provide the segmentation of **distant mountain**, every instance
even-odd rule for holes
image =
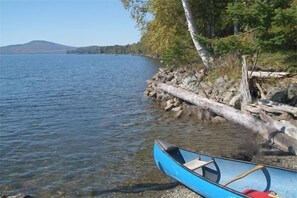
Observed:
[[[77,49],[74,47],[68,46],[55,43],[46,41],[36,40],[37,41],[33,41],[23,44],[12,45],[1,47],[0,48],[0,53],[3,54],[35,54],[40,53],[45,54],[49,54],[66,53],[67,51]]]

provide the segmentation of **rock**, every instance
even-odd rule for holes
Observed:
[[[178,111],[177,110],[174,116],[175,118],[179,118],[181,115],[183,111],[181,110]]]
[[[164,92],[160,91],[157,91],[156,99],[158,100],[162,100],[164,97]]]
[[[164,100],[168,100],[172,98],[173,97],[169,94],[168,93],[164,94],[163,98]]]
[[[190,105],[185,104],[183,107],[183,113],[186,117],[190,117],[192,114],[191,108]]]
[[[11,196],[1,195],[2,198],[33,198],[29,195],[26,195],[22,193],[19,194]]]
[[[178,79],[174,78],[170,81],[172,83],[170,84],[174,84],[172,85],[177,84],[177,80]]]
[[[155,90],[149,93],[150,98],[151,97],[156,97],[157,96],[157,92]]]
[[[278,87],[272,87],[268,92],[266,96],[268,100],[270,100],[276,102],[283,103],[287,103],[288,99],[288,94],[287,89]]]
[[[207,110],[204,110],[204,117],[206,121],[211,120],[213,116],[211,112]]]
[[[235,107],[236,109],[240,109],[241,105],[241,94],[240,93],[236,95],[230,100],[229,105]]]
[[[221,95],[220,93],[224,92],[229,85],[225,83],[227,82],[226,81],[224,77],[218,77],[220,78],[216,79],[213,85],[213,89],[212,94],[210,97],[212,99],[218,100],[216,101],[222,100],[220,95]]]
[[[149,92],[150,91],[146,90],[145,89],[144,96],[149,96]]]
[[[182,108],[180,105],[179,107],[175,107],[170,110],[173,111],[177,112],[181,110]]]
[[[213,90],[212,84],[210,83],[200,83],[201,90],[202,89],[203,89],[205,93],[209,95],[212,94]]]
[[[181,100],[178,98],[174,98],[173,101],[175,107],[177,107],[181,105]]]
[[[219,116],[214,116],[216,117],[212,117],[211,121],[213,122],[211,123],[217,124],[222,123],[227,121],[223,118]]]
[[[289,85],[288,90],[288,104],[292,106],[297,106],[297,83],[293,83]]]
[[[168,75],[166,80],[168,81],[172,81],[172,80],[174,77],[174,75],[170,74],[169,77]]]
[[[235,95],[235,93],[233,92],[228,90],[223,96],[223,97],[222,101],[223,99],[223,103],[228,104]]]
[[[167,101],[166,104],[165,108],[163,108],[167,111],[172,110],[170,109],[174,108],[173,99],[172,101],[171,99]]]
[[[199,120],[203,120],[203,113],[200,108],[197,108],[196,113],[198,121]]]
[[[195,93],[200,96],[207,98],[208,98],[208,96],[205,92],[204,90],[200,89],[198,89],[198,91],[197,89]]]
[[[288,101],[288,103],[289,105],[297,107],[297,96],[294,97]]]
[[[195,75],[197,79],[198,82],[202,82],[203,79],[205,75],[204,71],[203,70],[201,71],[196,73]]]
[[[167,78],[165,77],[167,76],[162,76],[159,81],[159,82],[164,83],[165,83]]]
[[[197,82],[197,78],[196,77],[192,75],[193,76],[189,76],[183,79],[182,80],[182,84],[184,84],[186,86],[190,86],[190,84],[195,84]]]
[[[214,89],[217,88],[219,88],[223,86],[226,82],[225,78],[223,77],[218,77],[220,78],[216,79],[213,85]]]
[[[180,100],[176,100],[174,103],[174,106],[177,107],[181,105],[181,101]]]
[[[179,87],[179,88],[183,89],[187,89],[187,88],[184,84],[180,84]]]
[[[293,83],[289,85],[288,90],[288,99],[291,99],[297,96],[297,83]]]

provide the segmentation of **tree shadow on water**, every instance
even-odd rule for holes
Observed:
[[[174,188],[178,186],[179,184],[178,182],[175,182],[171,183],[162,184],[156,183],[149,183],[137,184],[133,186],[124,186],[116,188],[104,190],[93,190],[92,192],[92,196],[96,196],[108,194],[113,193],[139,193],[147,191],[160,191]]]

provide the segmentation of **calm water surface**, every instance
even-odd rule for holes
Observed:
[[[146,87],[145,80],[149,79],[158,69],[161,65],[152,59],[136,56],[92,55],[3,55],[0,58],[0,187],[0,193],[9,194],[23,193],[39,197],[53,197],[100,196],[121,190],[127,192],[137,192],[149,187],[157,188],[158,184],[170,182],[155,167],[152,156],[152,147],[154,139],[162,139],[178,145],[207,153],[219,155],[225,155],[235,152],[242,152],[253,140],[249,132],[237,126],[228,124],[208,125],[181,119],[175,120],[169,117],[153,102],[143,97],[143,93]]]

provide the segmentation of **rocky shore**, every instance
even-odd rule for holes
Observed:
[[[230,79],[226,76],[219,77],[213,82],[204,81],[204,75],[203,71],[198,71],[194,69],[189,69],[184,67],[174,70],[172,69],[160,68],[158,73],[157,73],[149,80],[147,80],[147,88],[144,93],[144,95],[154,100],[166,111],[171,111],[177,119],[179,116],[195,116],[200,121],[210,122],[212,123],[223,122],[226,120],[204,109],[191,105],[160,90],[157,87],[158,83],[164,83],[175,86],[175,87],[187,90],[201,96],[233,107],[237,109],[241,109],[240,79]],[[297,77],[293,75],[293,77],[283,80],[279,84],[278,82],[271,86],[264,82],[261,84],[266,91],[266,99],[269,100],[297,107]],[[255,86],[251,86],[251,90],[254,102],[260,98],[261,94],[259,89]],[[280,116],[279,120],[283,119],[288,120],[296,124],[296,116],[287,114]]]
[[[147,88],[144,93],[144,95],[156,101],[162,109],[171,113],[177,119],[181,117],[189,117],[197,119],[197,121],[202,122],[215,123],[226,122],[225,119],[205,109],[189,104],[158,89],[158,83],[165,83],[194,93],[198,95],[233,107],[237,109],[241,109],[240,79],[230,79],[226,76],[222,76],[211,82],[206,81],[203,79],[204,75],[203,71],[199,71],[183,67],[184,68],[172,69],[161,68],[158,73],[153,76],[151,80],[147,80]],[[285,79],[264,80],[262,79],[252,79],[251,85],[251,93],[255,104],[263,95],[263,90],[265,90],[265,99],[276,102],[289,105],[293,107],[297,107],[297,80],[296,76],[292,76]],[[256,163],[260,163],[287,168],[296,169],[297,171],[297,156],[289,154],[279,150],[263,140],[259,140],[259,150],[249,160]],[[172,189],[165,190],[162,194],[156,193],[154,197],[170,198],[175,197],[183,197],[192,198],[201,197],[185,187],[180,185]],[[295,126],[297,126],[297,116],[286,112],[271,112],[268,114],[277,120],[284,120],[291,123]],[[255,82],[262,85],[260,87],[255,86]],[[232,156],[236,158],[241,156]]]

